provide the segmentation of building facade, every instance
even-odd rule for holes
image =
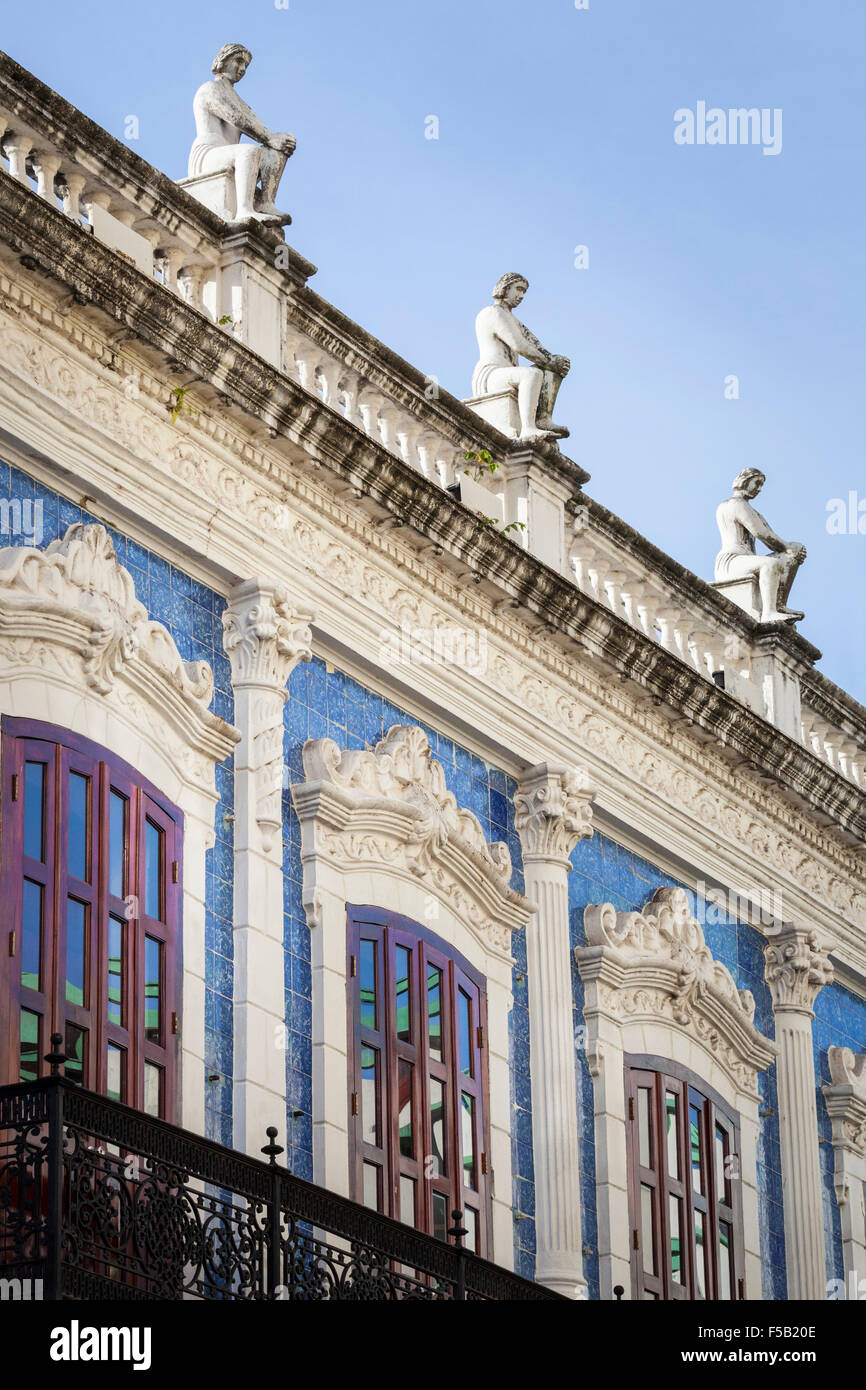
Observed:
[[[866,1278],[866,711],[815,669],[820,654],[787,623],[764,623],[729,591],[689,573],[593,499],[587,474],[549,438],[522,439],[481,401],[454,398],[319,296],[309,283],[316,270],[271,225],[227,220],[201,180],[171,182],[4,55],[0,60],[0,498],[5,546],[0,555],[3,999],[0,1087],[21,1087],[49,1074],[58,1033],[68,1082],[256,1159],[272,1126],[291,1174],[446,1242],[458,1211],[467,1250],[571,1299],[826,1299]]]

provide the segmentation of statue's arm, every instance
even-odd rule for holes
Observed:
[[[550,366],[554,359],[554,354],[550,353],[530,331],[512,315],[508,315],[511,322],[511,330],[514,336],[510,344],[514,349],[529,360],[544,368]]]
[[[790,548],[789,544],[776,534],[763,516],[746,502],[740,512],[740,518],[748,531],[757,539],[762,541],[769,549],[775,552],[783,552]]]
[[[228,122],[252,139],[266,146],[271,146],[275,135],[256,115],[230,85],[217,91],[213,83],[214,90],[206,91],[204,99],[209,110],[220,119]]]

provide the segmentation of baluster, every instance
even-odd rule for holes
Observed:
[[[22,133],[12,130],[7,133],[3,141],[3,150],[9,162],[9,174],[18,181],[24,184],[29,184],[26,169],[26,161],[33,147],[31,138]]]
[[[81,196],[86,183],[86,177],[75,173],[61,172],[62,204],[62,211],[71,219],[79,223],[81,219]]]
[[[60,166],[60,158],[50,153],[38,153],[35,162],[38,195],[56,208],[57,202],[55,191],[55,179]]]

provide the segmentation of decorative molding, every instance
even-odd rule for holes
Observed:
[[[822,1088],[832,1124],[832,1140],[834,1149],[844,1149],[866,1163],[866,1053],[856,1054],[849,1048],[831,1046],[827,1049],[831,1083]]]
[[[436,571],[391,534],[372,533],[366,519],[292,469],[279,450],[251,443],[249,431],[234,428],[221,413],[203,412],[172,429],[167,423],[165,382],[138,359],[106,347],[78,313],[60,313],[31,289],[0,275],[6,305],[2,325],[4,366],[19,379],[53,396],[64,415],[78,415],[85,430],[96,427],[152,471],[160,468],[194,496],[223,509],[309,570],[376,610],[384,623],[396,621],[432,629],[452,621],[456,610],[500,640],[504,650],[492,654],[485,677],[501,704],[535,714],[629,784],[654,798],[659,812],[688,813],[697,851],[713,834],[736,849],[753,874],[771,874],[834,912],[841,938],[856,952],[855,931],[866,929],[866,876],[847,846],[779,797],[770,802],[766,787],[658,715],[649,703],[539,639],[500,604],[494,613],[476,591]],[[39,336],[14,321],[26,311]]]
[[[416,725],[394,725],[372,751],[343,751],[330,739],[307,741],[302,753],[306,781],[292,785],[292,796],[302,827],[302,862],[304,866],[304,903],[311,927],[318,921],[316,861],[320,856],[344,869],[377,863],[421,879],[468,924],[487,950],[510,961],[510,936],[534,910],[529,901],[509,886],[512,870],[510,854],[505,842],[488,843],[476,815],[460,806],[446,785],[442,765],[433,758],[425,732]]]
[[[524,862],[534,858],[554,860],[567,864],[571,853],[580,840],[592,835],[592,813],[591,804],[595,791],[586,772],[543,763],[532,769],[521,780],[515,798],[515,827],[521,839]]]
[[[834,975],[833,967],[829,960],[829,949],[814,930],[787,926],[765,946],[765,977],[773,999],[774,1012],[802,1012],[812,1018],[815,999],[822,988],[832,982]]]
[[[209,709],[213,691],[213,673],[206,661],[185,662],[166,626],[149,619],[144,605],[137,600],[131,574],[119,564],[110,536],[103,526],[78,522],[43,550],[25,546],[0,549],[0,650],[10,677],[35,668],[48,677],[62,674],[67,684],[84,686],[100,696],[117,698],[137,723],[168,725],[177,736],[175,761],[198,781],[205,775],[213,782],[212,765],[230,755],[239,734]]]
[[[720,1063],[739,1088],[757,1094],[757,1072],[770,1066],[776,1055],[776,1045],[754,1027],[755,1001],[750,991],[738,989],[727,967],[715,959],[706,945],[701,925],[692,917],[686,892],[678,887],[658,888],[643,912],[618,912],[610,902],[587,907],[583,913],[588,946],[575,948],[575,958],[587,991],[584,1011],[589,1029],[587,1049],[592,1070],[598,1015],[603,1014],[617,1022],[662,1019],[698,1038]]]

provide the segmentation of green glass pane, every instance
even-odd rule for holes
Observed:
[[[680,1229],[681,1201],[673,1195],[669,1195],[669,1224],[670,1262],[672,1282],[682,1283],[681,1236]]]
[[[147,819],[145,834],[145,886],[144,899],[146,915],[156,919],[161,919],[161,891],[163,846],[164,832],[157,826]]]
[[[124,1016],[123,945],[125,922],[110,916],[108,939],[108,994],[107,1015],[109,1022],[122,1027]]]
[[[410,989],[411,951],[401,946],[397,946],[395,952],[395,974],[397,1035],[400,1041],[411,1041],[411,1006]]]
[[[40,1017],[31,1011],[22,1008],[20,1018],[20,1063],[19,1072],[21,1082],[34,1081],[38,1077],[39,1063],[39,1035]]]
[[[114,897],[123,898],[125,891],[125,856],[127,799],[112,789],[110,794],[109,817],[109,891]]]
[[[65,1051],[67,1059],[65,1066],[65,1074],[67,1079],[78,1085],[83,1085],[84,1077],[85,1053],[85,1031],[67,1022],[65,1033]]]
[[[81,880],[88,880],[87,830],[88,822],[88,796],[90,779],[74,771],[69,774],[68,795],[68,871],[70,875]]]
[[[676,1093],[666,1090],[665,1097],[665,1117],[666,1125],[668,1173],[675,1178],[679,1179],[679,1120],[678,1097]]]
[[[442,994],[442,971],[435,967],[428,967],[427,980],[428,1039],[431,1058],[438,1061],[442,1061],[442,1018],[441,1014],[442,1006],[441,998]]]
[[[145,936],[144,965],[144,997],[145,1033],[148,1041],[159,1044],[161,1040],[161,1005],[160,992],[162,943],[149,936]]]
[[[399,1059],[398,1064],[399,1146],[401,1157],[414,1158],[413,1115],[413,1101],[412,1092],[414,1067],[404,1059]]]
[[[361,1116],[363,1141],[377,1147],[379,1143],[378,1104],[378,1051],[370,1048],[362,1048],[361,1057]]]
[[[447,1197],[441,1193],[433,1192],[433,1234],[435,1238],[445,1241],[448,1239],[448,1226],[449,1214]]]
[[[41,988],[41,950],[43,889],[42,885],[25,878],[23,882],[22,946],[21,983],[27,987],[37,990]]]
[[[719,1250],[718,1254],[719,1272],[719,1298],[723,1300],[730,1300],[732,1296],[731,1283],[731,1252],[730,1225],[720,1221],[719,1226]]]
[[[705,1238],[705,1220],[704,1213],[695,1210],[694,1217],[696,1299],[706,1299],[707,1279],[706,1262],[708,1253]]]
[[[66,927],[66,1000],[80,1006],[85,1005],[86,941],[86,928],[87,910],[85,904],[71,897],[67,902]]]
[[[701,1140],[702,1118],[699,1108],[690,1105],[689,1138],[692,1173],[693,1189],[700,1193],[704,1192],[703,1172],[701,1150]]]
[[[723,1203],[727,1202],[727,1186],[725,1169],[726,1151],[726,1134],[722,1126],[716,1125],[715,1130],[715,1169],[716,1197],[718,1202]]]
[[[25,763],[24,788],[24,855],[42,863],[44,859],[44,800],[46,764],[39,762],[29,762]]]
[[[440,1176],[446,1174],[445,1097],[444,1084],[437,1079],[430,1077],[430,1101],[432,1144],[432,1152],[430,1159],[432,1176]]]
[[[462,1151],[463,1179],[466,1186],[474,1190],[476,1186],[476,1172],[474,1130],[474,1098],[466,1093],[462,1093],[461,1113],[462,1119]]]
[[[459,1011],[459,1027],[460,1035],[459,1039],[461,1072],[466,1075],[472,1075],[471,1019],[471,1002],[466,993],[461,989],[458,993]]]
[[[376,969],[377,942],[372,940],[360,940],[360,984],[361,1026],[373,1029],[377,1029],[377,1015],[378,1011]]]

